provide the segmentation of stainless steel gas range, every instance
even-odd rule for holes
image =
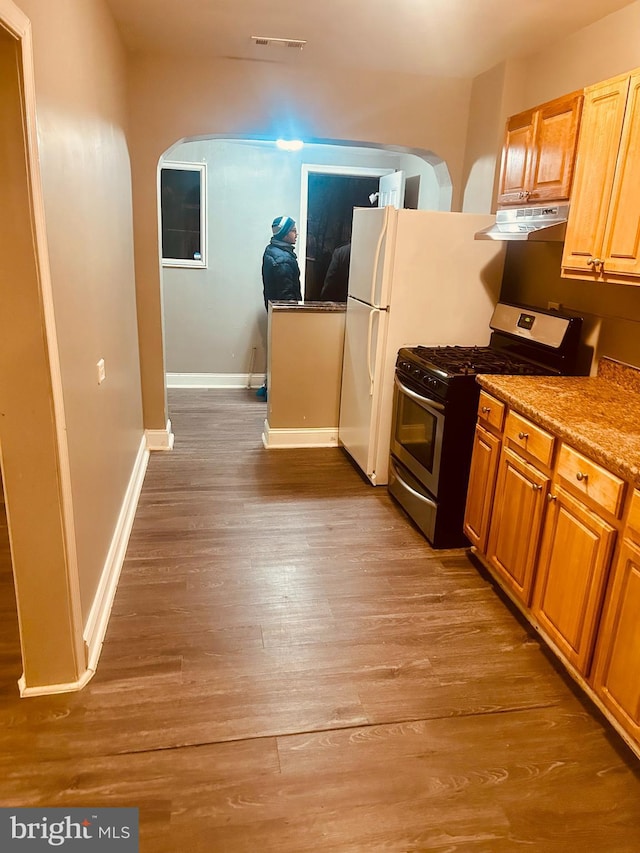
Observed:
[[[463,533],[463,519],[479,393],[477,374],[576,375],[582,319],[557,312],[498,302],[491,320],[492,337],[488,346],[474,347],[407,347],[399,351],[396,364],[390,464],[389,492],[401,505],[435,548],[465,547],[469,543]]]

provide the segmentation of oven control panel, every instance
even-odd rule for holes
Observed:
[[[428,395],[444,399],[447,393],[447,382],[441,380],[425,369],[409,361],[402,359],[400,356],[397,361],[396,368],[399,378],[409,380],[412,387],[416,390],[424,390]]]

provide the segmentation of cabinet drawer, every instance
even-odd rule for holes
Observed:
[[[628,518],[627,526],[629,530],[634,535],[631,537],[640,542],[640,491],[635,488],[631,500],[631,505]]]
[[[623,503],[625,482],[569,446],[563,444],[560,450],[557,469],[558,475],[571,485],[572,489],[594,501],[605,510],[618,517],[621,513]]]
[[[548,468],[551,464],[555,440],[553,436],[532,422],[515,412],[510,411],[507,417],[505,435],[514,446],[526,451]]]
[[[481,390],[478,407],[478,418],[487,423],[500,432],[503,426],[506,406],[495,398]]]

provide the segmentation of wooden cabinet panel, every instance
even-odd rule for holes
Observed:
[[[630,508],[627,523],[627,536],[640,543],[640,491],[636,489],[632,494]]]
[[[505,437],[516,447],[530,454],[543,465],[547,467],[551,464],[555,440],[553,436],[518,413],[510,411],[507,417],[505,429]]]
[[[500,186],[497,200],[498,204],[524,204],[528,190],[527,182],[531,169],[531,161],[535,136],[534,117],[534,110],[528,110],[508,119],[502,155],[500,178]]]
[[[616,516],[621,514],[625,489],[625,482],[621,479],[567,445],[562,444],[558,458],[557,473],[575,490],[583,496],[589,498],[608,512]]]
[[[498,206],[519,205],[552,201],[565,201],[570,197],[583,96],[582,91],[577,91],[511,117],[507,122],[502,154],[497,202]]]
[[[562,275],[604,282],[637,284],[640,277],[640,70],[631,75],[623,75],[586,89],[577,156],[571,207],[569,214],[562,263]]]
[[[465,513],[464,532],[470,541],[481,553],[485,553],[499,457],[501,444],[500,438],[493,435],[478,424],[475,434]]]
[[[500,460],[494,507],[489,536],[487,558],[504,582],[520,601],[528,605],[530,601],[535,567],[549,478],[508,448],[504,448]]]
[[[629,734],[638,742],[640,737],[640,547],[625,539],[616,566],[611,595],[609,599],[598,643],[594,681],[594,688],[606,706]]]
[[[506,408],[505,404],[483,391],[480,392],[478,407],[478,418],[485,422],[498,431],[502,430]]]
[[[567,659],[583,676],[588,674],[610,561],[617,531],[562,488],[556,487],[547,515],[533,599],[532,611],[541,626]]]
[[[607,228],[604,241],[604,272],[640,276],[640,73],[631,76],[627,100],[625,118],[617,161]]]
[[[539,108],[535,128],[534,153],[531,164],[530,190],[529,201],[567,200],[570,196],[573,176],[578,134],[583,98],[578,92],[558,99]]]

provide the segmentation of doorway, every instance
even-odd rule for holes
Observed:
[[[378,191],[378,177],[312,173],[308,175],[305,271],[305,301],[319,300],[325,276],[333,251],[338,247],[350,241],[353,212],[354,207],[371,207],[369,196]]]

